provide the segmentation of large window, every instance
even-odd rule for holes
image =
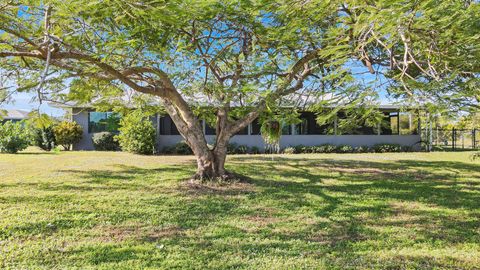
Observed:
[[[178,129],[177,128],[170,117],[170,116],[167,115],[160,118],[160,134],[163,135],[179,135]]]
[[[119,114],[112,112],[89,112],[88,116],[89,118],[88,125],[88,129],[89,133],[94,133],[107,131],[110,132],[118,132],[120,118]]]

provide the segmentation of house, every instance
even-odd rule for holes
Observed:
[[[29,112],[24,110],[12,109],[0,109],[0,123],[2,123],[2,124],[8,121],[14,122],[18,122],[22,120],[28,119],[28,116]]]
[[[340,111],[333,123],[319,126],[316,121],[314,112],[301,112],[302,123],[284,126],[282,130],[283,134],[280,141],[280,147],[300,145],[310,146],[324,144],[360,146],[370,146],[382,143],[398,144],[419,149],[421,140],[419,120],[413,114],[400,112],[400,107],[391,105],[384,105],[379,108],[384,115],[384,122],[376,127],[360,127],[347,131],[342,131],[340,123],[349,122]],[[92,137],[94,133],[105,131],[117,132],[119,116],[112,112],[98,112],[91,108],[83,106],[55,105],[70,111],[71,119],[82,126],[84,134],[82,140],[74,146],[74,150],[93,150]],[[176,127],[168,115],[156,115],[151,118],[157,131],[157,145],[159,149],[173,145],[183,140]],[[254,146],[264,149],[264,142],[260,132],[260,125],[257,120],[231,138],[231,142],[240,145]],[[202,122],[203,128],[208,142],[212,143],[215,138],[215,129]]]

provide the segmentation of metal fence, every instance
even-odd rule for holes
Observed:
[[[431,138],[430,136],[431,145],[436,148],[440,148],[456,150],[467,149],[480,149],[480,130],[474,129],[432,129],[431,132]]]

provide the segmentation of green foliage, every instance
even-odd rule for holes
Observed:
[[[253,146],[249,148],[249,154],[260,154],[261,152],[260,148],[256,146]]]
[[[229,143],[227,146],[227,154],[245,154],[249,153],[249,147],[245,145],[240,145],[236,143]]]
[[[53,126],[47,126],[49,127],[39,128],[35,128],[33,131],[33,145],[38,147],[46,151],[50,151],[55,147],[56,143],[55,135]]]
[[[348,145],[340,145],[336,147],[336,152],[339,153],[350,153],[354,152],[354,148],[352,146]]]
[[[56,123],[55,119],[52,118],[46,114],[40,114],[34,111],[29,114],[29,118],[26,122],[27,127],[32,135],[31,145],[36,146],[46,151],[51,151],[56,146],[56,142],[54,130],[54,126]]]
[[[372,147],[373,151],[378,153],[395,152],[401,152],[409,149],[398,144],[377,144]]]
[[[261,134],[266,144],[269,145],[274,146],[279,144],[282,132],[281,123],[278,121],[271,120],[269,121],[264,121],[261,126]]]
[[[293,147],[285,147],[287,148],[283,149],[283,153],[286,154],[293,154],[297,153],[296,149]]]
[[[18,122],[14,123],[10,121],[8,121],[3,124],[0,123],[0,153],[16,153],[23,150],[27,148],[29,144],[31,138],[28,130],[25,126],[25,122]]]
[[[62,121],[54,126],[53,131],[54,131],[55,139],[57,144],[62,146],[66,151],[70,150],[73,144],[77,143],[81,140],[83,133],[83,129],[78,123],[74,122],[66,121]]]
[[[133,111],[122,117],[120,121],[120,129],[119,127],[120,134],[116,136],[120,146],[123,151],[139,154],[153,154],[155,150],[156,140],[156,132],[152,122],[149,118],[150,117],[142,112],[137,110],[138,111]]]
[[[185,141],[181,141],[172,146],[164,147],[163,151],[162,152],[166,154],[181,155],[191,155],[194,153]]]
[[[115,140],[115,134],[111,132],[101,132],[93,134],[92,139],[92,140],[95,150],[100,151],[116,151],[120,149],[119,143]]]
[[[394,152],[408,152],[412,150],[411,147],[402,146],[397,144],[377,144],[371,147],[365,146],[361,146],[353,147],[349,145],[342,145],[324,144],[313,146],[298,145],[291,147],[287,147],[283,149],[283,153],[288,154],[295,154],[326,153],[364,153],[375,152],[379,153]]]

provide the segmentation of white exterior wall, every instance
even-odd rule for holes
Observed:
[[[88,111],[84,110],[74,109],[72,111],[72,115],[71,119],[79,124],[83,129],[83,134],[82,138],[79,143],[75,144],[74,143],[73,149],[76,150],[94,150],[94,148],[92,140],[92,135],[94,134],[89,134],[88,129]]]

